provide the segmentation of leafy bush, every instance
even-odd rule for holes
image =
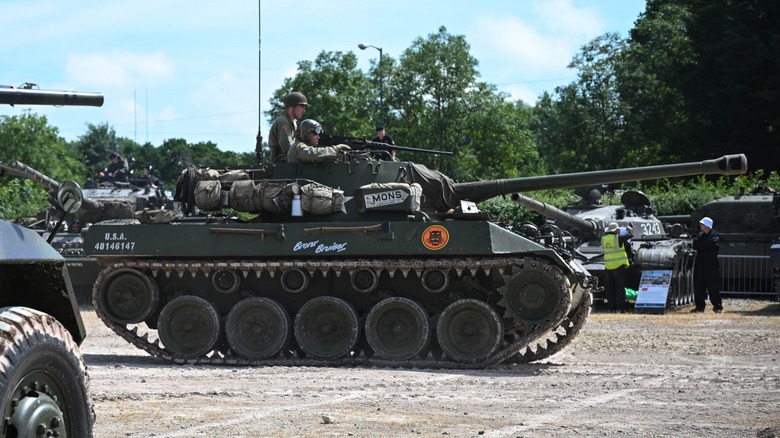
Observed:
[[[29,180],[24,180],[12,178],[8,178],[6,181],[0,184],[0,218],[5,219],[17,219],[23,217],[35,217],[40,212],[45,210],[48,206],[48,197],[45,191],[35,183]]]

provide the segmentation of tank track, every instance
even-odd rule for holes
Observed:
[[[292,267],[303,268],[312,274],[317,271],[325,273],[334,272],[338,275],[357,268],[380,269],[392,274],[399,270],[405,277],[411,270],[420,271],[430,268],[451,268],[456,270],[459,276],[465,270],[476,272],[478,268],[488,272],[513,266],[522,266],[527,263],[542,263],[551,269],[558,270],[543,259],[527,257],[511,258],[470,259],[382,260],[300,260],[265,262],[247,261],[170,261],[136,260],[120,261],[109,264],[100,272],[93,288],[93,304],[97,314],[106,326],[129,343],[153,356],[172,363],[232,366],[316,366],[339,367],[364,366],[390,368],[480,369],[504,362],[527,362],[540,359],[529,355],[533,341],[563,326],[569,327],[557,340],[558,349],[538,345],[534,352],[547,352],[546,357],[561,349],[577,335],[589,312],[592,300],[590,292],[574,318],[567,318],[571,304],[571,294],[567,293],[557,304],[553,318],[548,319],[543,325],[538,324],[520,329],[516,326],[505,328],[504,340],[498,351],[486,359],[476,363],[457,362],[446,357],[445,353],[437,354],[427,352],[424,356],[405,360],[387,360],[371,354],[358,345],[354,356],[328,360],[307,357],[297,350],[283,351],[272,358],[263,360],[252,360],[236,356],[229,347],[214,350],[195,359],[181,357],[163,346],[155,331],[150,330],[140,324],[122,324],[112,321],[101,306],[99,296],[100,287],[105,278],[118,269],[132,269],[152,272],[153,276],[194,275],[201,271],[205,273],[226,268],[238,271],[244,276],[269,271],[276,273]],[[507,360],[519,355],[518,360]]]
[[[591,311],[593,300],[592,294],[587,293],[581,301],[574,314],[570,317],[566,316],[561,323],[538,340],[546,339],[546,343],[543,346],[540,342],[534,350],[530,345],[518,354],[509,359],[515,363],[528,363],[548,358],[560,351],[570,343],[577,336],[584,325]]]

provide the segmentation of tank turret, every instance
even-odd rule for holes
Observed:
[[[591,173],[458,184],[440,173],[414,163],[376,160],[359,151],[338,161],[314,163],[279,163],[240,168],[186,168],[177,180],[176,199],[185,215],[162,225],[123,220],[98,222],[85,231],[85,253],[99,259],[101,268],[93,290],[93,305],[103,322],[130,343],[155,356],[177,363],[252,365],[368,365],[449,368],[477,368],[508,361],[528,361],[549,357],[569,343],[585,324],[597,281],[571,253],[493,222],[475,203],[515,191],[578,184]],[[745,172],[746,158],[738,155],[710,161],[662,167],[667,176],[712,172]],[[635,168],[595,173],[597,181],[616,182],[658,175],[659,168]]]

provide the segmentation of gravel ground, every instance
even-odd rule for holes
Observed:
[[[96,437],[185,437],[196,436],[245,437],[412,436],[437,437],[599,437],[610,436],[651,437],[780,437],[780,304],[774,301],[726,298],[724,313],[689,314],[687,308],[660,315],[592,313],[580,336],[566,350],[538,364],[493,367],[478,371],[289,367],[238,368],[168,364],[128,345],[106,328],[91,310],[83,313],[89,336],[81,348],[88,365],[97,420],[95,430]]]

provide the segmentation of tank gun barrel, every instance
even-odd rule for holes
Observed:
[[[7,166],[0,164],[0,168],[3,172],[13,176],[30,179],[40,184],[50,191],[55,192],[59,186],[59,182],[24,164],[19,161],[14,160]]]
[[[629,182],[650,179],[709,174],[736,175],[747,173],[747,157],[743,154],[731,154],[715,159],[685,163],[608,170],[565,174],[486,181],[459,183],[454,184],[454,190],[458,199],[467,200],[478,203],[491,198],[516,192],[524,192],[560,188],[575,187],[592,184],[603,184]]]
[[[44,90],[28,88],[20,88],[0,86],[0,104],[21,105],[45,105],[68,106],[92,106],[99,107],[103,105],[104,101],[104,96],[98,93],[67,91]]]
[[[15,160],[7,165],[0,164],[0,175],[4,174],[8,174],[12,176],[30,179],[38,183],[52,193],[56,193],[61,183],[53,179],[31,167],[19,161]],[[101,206],[99,202],[85,198],[82,205],[83,205],[90,209],[100,208]]]
[[[584,219],[577,217],[548,204],[525,196],[519,193],[512,193],[511,199],[521,205],[534,211],[547,218],[556,220],[583,231],[596,233],[601,226],[593,221]]]

